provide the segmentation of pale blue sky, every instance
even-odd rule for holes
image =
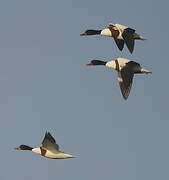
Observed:
[[[1,146],[0,153],[0,180],[19,179],[30,180],[38,179],[43,180],[49,179],[68,180],[101,180],[105,179],[122,180],[169,180],[169,145],[168,141],[169,133],[168,129],[169,125],[168,114],[169,101],[168,68],[169,64],[168,47],[169,36],[168,9],[169,4],[167,0],[156,1],[152,0],[144,0],[140,1],[132,0],[106,0],[102,1],[90,0],[83,1],[81,0],[59,1],[50,0],[46,1],[42,0],[1,0],[0,11],[0,111],[1,124],[0,129]],[[124,57],[138,62],[144,67],[152,71],[153,75],[136,75],[131,93],[127,101],[123,100],[116,77],[115,71],[101,67],[85,67],[86,63],[93,59],[109,60],[118,57]],[[130,54],[126,47],[120,52],[111,38],[95,36],[91,37],[82,37],[78,36],[88,28],[97,29],[103,28],[109,23],[120,23],[135,29],[149,40],[142,42],[136,41],[134,54]],[[51,132],[63,151],[76,155],[76,159],[58,160],[46,159],[30,152],[15,151],[14,147],[23,144],[34,146],[39,146],[44,136],[46,130]]]

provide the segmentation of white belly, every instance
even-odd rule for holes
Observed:
[[[72,155],[60,152],[58,153],[54,153],[50,151],[47,150],[44,156],[48,158],[55,158],[60,159],[71,158],[72,156]],[[39,148],[33,148],[32,151],[33,152],[37,154],[43,155],[41,153],[41,149]]]
[[[54,153],[53,153],[50,151],[46,151],[45,156],[45,157],[50,158],[62,158],[59,156],[59,152],[58,154]]]
[[[61,159],[70,158],[73,156],[65,153],[58,153],[56,154],[49,151],[47,151],[45,155],[45,157],[50,158],[54,158]]]

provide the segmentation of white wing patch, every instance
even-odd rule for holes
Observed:
[[[121,31],[125,31],[123,30],[129,27],[119,24],[115,24],[115,26]]]
[[[118,72],[118,76],[117,79],[119,82],[123,82],[123,80],[121,76],[121,72]]]

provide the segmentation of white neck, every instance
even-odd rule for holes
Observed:
[[[41,154],[41,151],[39,147],[37,148],[33,148],[32,151],[33,152],[37,154]]]
[[[102,36],[107,36],[111,37],[112,35],[111,30],[110,32],[109,28],[106,28],[102,30],[100,34]]]
[[[112,61],[108,61],[105,66],[107,66],[108,67],[116,70],[116,65],[115,60],[110,60]]]

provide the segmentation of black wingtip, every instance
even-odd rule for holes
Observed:
[[[123,99],[126,101],[128,99],[128,95],[127,97],[123,95]]]
[[[126,45],[130,53],[132,54],[134,50],[134,45],[134,40],[132,40],[133,42],[131,42],[131,44],[126,42]]]
[[[121,93],[123,97],[124,100],[127,100],[130,94],[131,88],[131,84],[127,89],[124,85],[120,84]]]
[[[132,55],[134,49],[130,49],[132,50],[129,49],[129,50]]]
[[[125,101],[128,99],[129,94],[125,92],[124,93],[121,89],[121,92],[122,96]]]

